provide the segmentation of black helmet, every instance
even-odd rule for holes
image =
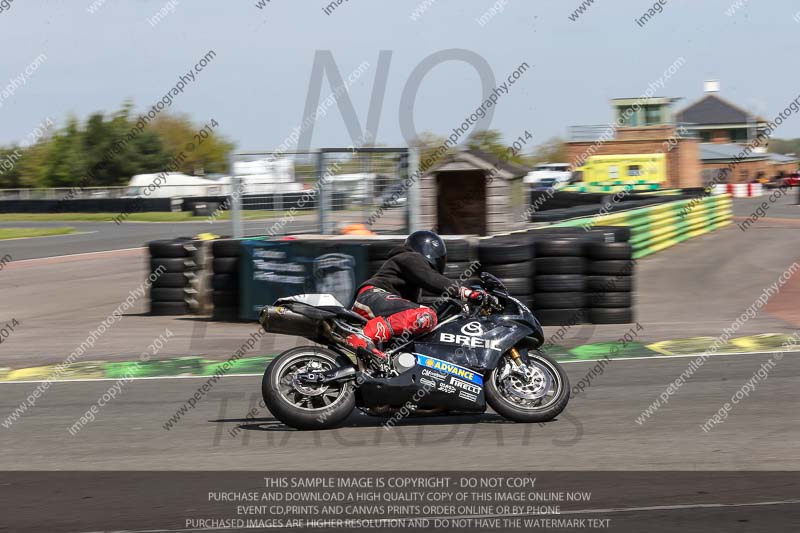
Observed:
[[[406,246],[419,253],[424,257],[430,265],[440,273],[443,273],[447,262],[447,253],[445,243],[441,237],[434,232],[426,230],[421,230],[413,233],[408,236],[405,242]]]

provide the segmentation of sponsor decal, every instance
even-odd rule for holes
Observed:
[[[449,383],[457,388],[461,389],[468,392],[472,394],[479,394],[482,390],[480,386],[458,379],[454,377],[450,377]]]
[[[374,337],[376,341],[377,340],[381,342],[386,342],[389,340],[390,336],[388,329],[382,320],[376,323],[376,329]]]
[[[437,372],[431,370],[427,368],[423,368],[422,373],[423,376],[426,376],[432,378],[436,380],[444,380],[447,376],[444,374]]]
[[[425,378],[420,378],[420,383],[421,383],[430,387],[436,387],[436,382],[432,380]]]
[[[416,353],[418,365],[423,367],[459,377],[472,383],[483,386],[483,379],[481,375],[466,368],[434,358]]]
[[[485,333],[482,326],[478,321],[474,321],[466,324],[461,328],[461,333],[468,336],[481,336]]]
[[[457,390],[454,386],[441,382],[439,383],[438,384],[438,390],[439,390],[446,393],[451,394]]]
[[[500,351],[499,345],[499,341],[495,340],[489,340],[474,336],[460,335],[449,333],[441,333],[438,339],[442,342],[456,344],[476,348],[486,348],[491,350]]]
[[[462,390],[463,391],[459,391],[459,397],[469,400],[474,402],[477,401],[477,395],[471,394]]]

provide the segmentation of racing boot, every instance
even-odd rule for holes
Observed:
[[[352,333],[345,340],[347,346],[351,348],[361,360],[367,363],[375,364],[378,368],[382,368],[387,363],[388,359],[384,352],[378,349],[373,341],[363,333]]]
[[[375,342],[386,343],[391,337],[393,332],[389,323],[384,317],[377,317],[368,321],[363,328],[362,333],[349,335],[346,340],[347,345],[354,349],[359,356],[366,362],[371,362],[376,363],[379,368],[385,367],[388,362],[388,358],[384,352],[377,348]]]

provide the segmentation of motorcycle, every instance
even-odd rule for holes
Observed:
[[[463,302],[443,295],[437,302],[439,322],[433,330],[413,338],[400,336],[386,348],[387,362],[377,367],[357,356],[344,342],[349,333],[359,332],[367,320],[343,306],[330,295],[303,295],[282,299],[262,309],[259,320],[266,332],[305,337],[318,345],[293,348],[278,355],[268,366],[262,379],[262,393],[266,406],[278,420],[296,429],[328,429],[341,424],[356,407],[369,415],[392,416],[398,413],[429,414],[483,413],[488,406],[502,416],[516,422],[546,422],[560,415],[569,401],[569,380],[563,368],[550,357],[538,350],[544,342],[542,328],[530,310],[510,294],[500,280],[488,273],[482,273],[479,286],[494,297],[478,303]]]

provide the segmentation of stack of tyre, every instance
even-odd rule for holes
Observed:
[[[468,241],[464,239],[445,239],[447,251],[447,264],[445,268],[444,275],[453,280],[465,283],[470,279],[477,277],[480,272],[477,266],[474,265],[475,257],[474,246]]]
[[[194,282],[199,268],[197,243],[188,237],[168,240],[158,240],[147,243],[150,255],[150,272],[155,279],[150,288],[150,314],[155,315],[183,315],[191,313],[190,301],[194,298],[196,291]]]
[[[586,321],[585,311],[586,291],[586,275],[587,261],[585,255],[585,248],[588,243],[588,236],[575,237],[555,235],[542,235],[534,241],[536,257],[535,264],[536,275],[533,284],[535,289],[532,307],[535,315],[542,325],[555,325],[578,324]]]
[[[211,248],[213,256],[213,272],[211,282],[212,289],[213,319],[223,321],[237,321],[239,316],[239,266],[241,255],[241,241],[236,239],[220,239],[212,242]]]
[[[527,234],[516,234],[480,240],[478,247],[478,258],[482,271],[496,276],[506,287],[511,295],[516,297],[529,308],[533,305],[534,295],[534,281],[537,270],[536,257],[533,240]]]
[[[604,242],[598,241],[588,243],[586,248],[588,259],[586,283],[588,292],[586,300],[587,314],[590,322],[596,324],[619,324],[632,323],[634,319],[632,294],[633,288],[634,263],[632,253],[632,248],[629,242]]]

